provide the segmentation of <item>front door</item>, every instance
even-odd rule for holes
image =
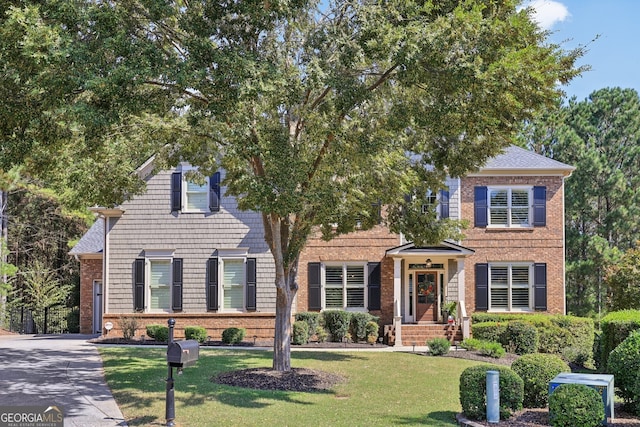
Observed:
[[[94,281],[93,308],[93,333],[102,334],[102,321],[103,309],[102,311],[103,303],[103,289],[102,282]]]
[[[416,272],[416,321],[437,321],[437,288],[437,272]]]

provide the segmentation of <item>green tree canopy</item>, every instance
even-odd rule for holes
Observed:
[[[133,141],[163,146],[157,158],[159,166],[187,161],[206,173],[225,168],[227,192],[237,197],[240,208],[262,211],[266,239],[275,260],[277,299],[274,369],[290,370],[290,311],[296,292],[299,254],[315,227],[320,226],[326,238],[332,238],[331,224],[338,224],[336,234],[351,231],[359,224],[366,229],[377,222],[377,205],[388,205],[389,226],[419,244],[443,239],[460,225],[410,214],[428,201],[427,191],[442,188],[445,175],[458,176],[477,168],[511,142],[520,121],[531,118],[537,109],[554,104],[560,93],[557,82],[565,83],[579,72],[573,65],[581,50],[567,52],[549,42],[531,18],[529,9],[517,10],[517,0],[402,1],[378,2],[344,0],[326,2],[269,0],[242,2],[133,0],[125,2],[86,2],[71,28],[69,53],[75,66],[65,72],[72,75],[79,92],[71,100],[83,141],[96,141],[95,149],[101,151],[105,134],[109,141]],[[95,145],[82,144],[89,153]],[[416,195],[406,203],[405,194]]]
[[[567,299],[569,311],[579,315],[588,315],[598,312],[604,304],[602,297],[608,293],[602,280],[605,268],[616,261],[627,250],[635,248],[640,237],[640,226],[637,219],[640,215],[640,178],[637,173],[640,167],[640,98],[634,89],[606,88],[592,92],[588,99],[581,101],[572,99],[558,111],[545,115],[531,125],[525,133],[534,148],[558,160],[575,166],[576,170],[566,184],[565,190],[566,212],[567,281]]]

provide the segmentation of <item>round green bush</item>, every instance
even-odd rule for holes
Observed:
[[[508,323],[505,333],[506,345],[507,349],[511,352],[519,355],[530,354],[537,352],[539,340],[539,336],[536,327],[529,323],[524,321],[513,321]]]
[[[619,396],[623,398],[626,403],[640,403],[640,390],[636,383],[640,382],[640,331],[633,332],[612,351],[608,358],[607,371],[614,375],[615,381]]]
[[[237,344],[243,341],[246,331],[244,328],[231,327],[224,330],[222,334],[222,342],[226,344]]]
[[[327,310],[322,313],[325,326],[334,342],[341,342],[348,332],[350,325],[351,313],[343,310]]]
[[[496,342],[489,341],[485,341],[481,340],[479,344],[478,351],[482,355],[491,357],[496,358],[500,358],[504,356],[506,352],[500,343]]]
[[[309,326],[307,322],[302,320],[294,322],[293,326],[292,335],[292,343],[295,345],[302,345],[307,343],[309,338]]]
[[[366,323],[365,329],[368,343],[369,342],[374,342],[377,340],[379,332],[379,326],[377,322],[375,321],[370,321]]]
[[[601,425],[605,417],[604,404],[600,395],[595,389],[583,384],[562,384],[553,391],[549,398],[549,404],[550,424],[555,427],[595,427]]]
[[[318,312],[301,312],[295,314],[295,321],[305,321],[308,325],[308,330],[311,335],[315,332],[320,322],[320,318],[321,314]]]
[[[450,344],[449,340],[443,337],[438,337],[427,341],[426,343],[429,349],[429,353],[434,356],[438,356],[447,354],[450,349]]]
[[[484,323],[472,324],[472,337],[480,340],[498,342],[503,343],[503,337],[506,332],[506,327],[507,323],[503,322],[482,322]]]
[[[499,371],[500,407],[500,419],[505,420],[511,417],[512,414],[522,409],[523,395],[523,381],[514,371],[509,368],[504,366],[488,365],[478,365],[467,368],[463,371],[460,377],[460,402],[464,413],[469,419],[482,420],[486,418],[486,371]]]
[[[377,319],[372,315],[368,313],[360,312],[354,312],[356,313],[351,313],[350,320],[349,332],[354,342],[363,341],[367,340],[367,333],[366,328],[366,324]]]
[[[205,328],[198,326],[185,326],[185,338],[189,340],[196,340],[200,343],[204,343],[207,338],[207,332]]]
[[[169,330],[168,326],[158,325],[148,325],[146,328],[147,335],[155,340],[159,342],[167,342],[168,340]]]
[[[523,406],[526,408],[539,408],[546,407],[548,402],[548,384],[555,376],[563,372],[571,372],[570,367],[558,356],[551,354],[526,354],[514,361],[511,367],[523,380],[524,384],[524,393]]]

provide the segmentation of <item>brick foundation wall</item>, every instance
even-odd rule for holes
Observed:
[[[563,181],[561,177],[546,177],[506,176],[504,177],[471,177],[463,178],[461,188],[461,206],[463,218],[471,220],[470,227],[463,233],[467,236],[461,245],[474,249],[476,253],[465,260],[466,279],[465,294],[466,311],[472,314],[475,310],[475,264],[505,261],[523,261],[547,264],[547,313],[564,314],[565,310],[564,275],[564,236]],[[522,229],[473,228],[474,208],[474,186],[545,185],[547,190],[546,226]]]
[[[102,281],[102,259],[90,259],[82,258],[80,261],[80,317],[79,321],[81,334],[91,334],[95,332],[92,330],[93,316],[93,287],[94,281]]]
[[[158,324],[166,326],[169,318],[175,319],[174,338],[179,339],[185,338],[184,333],[185,326],[198,326],[206,328],[208,336],[214,341],[221,340],[222,332],[229,327],[246,328],[245,341],[259,340],[273,340],[275,335],[275,314],[249,313],[194,313],[184,314],[178,313],[164,314],[133,313],[129,314],[104,314],[103,319],[103,325],[110,321],[113,325],[113,329],[107,334],[103,330],[103,336],[114,337],[122,337],[122,330],[120,324],[120,319],[135,317],[138,321],[138,326],[135,336],[146,335],[146,325]]]

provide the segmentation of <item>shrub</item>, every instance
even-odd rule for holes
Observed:
[[[298,345],[302,345],[307,343],[309,338],[309,324],[305,321],[300,320],[294,322],[293,327],[292,336],[292,340],[293,344]]]
[[[461,344],[460,344],[462,348],[467,350],[470,351],[478,350],[481,345],[483,342],[482,340],[474,338],[467,338],[463,340]]]
[[[168,326],[153,324],[151,325],[147,325],[146,330],[147,335],[151,338],[159,342],[168,342],[169,330]]]
[[[550,424],[555,427],[573,427],[577,426],[586,427],[593,427],[601,425],[605,417],[604,404],[600,395],[595,389],[583,384],[562,384],[553,391],[549,398],[549,404]]]
[[[323,326],[318,325],[316,328],[316,332],[315,334],[318,341],[318,342],[322,343],[326,341],[328,337],[328,333],[324,328]]]
[[[375,321],[370,321],[365,325],[365,329],[367,338],[367,342],[371,343],[375,343],[378,337],[379,331],[379,326],[377,322]]]
[[[624,310],[607,314],[601,321],[602,337],[600,361],[602,367],[608,367],[607,360],[611,352],[628,337],[631,332],[640,329],[640,310]]]
[[[511,367],[523,380],[524,384],[524,395],[523,406],[527,408],[539,408],[546,407],[548,400],[548,384],[555,376],[563,372],[571,372],[569,365],[556,355],[536,353],[538,354],[526,354],[514,361]]]
[[[341,342],[347,335],[349,330],[351,314],[352,313],[340,310],[323,311],[323,318],[325,326],[334,342]]]
[[[483,355],[488,356],[495,358],[500,358],[504,356],[506,352],[500,343],[496,342],[488,341],[481,341],[480,345],[478,349],[479,353]]]
[[[138,327],[138,319],[135,317],[123,317],[125,316],[119,318],[120,327],[122,331],[123,337],[125,340],[129,340],[133,338]]]
[[[313,334],[317,329],[317,328],[320,323],[321,315],[317,312],[300,312],[295,315],[295,321],[304,321],[308,324],[308,328],[309,334]]]
[[[427,345],[429,349],[429,353],[434,356],[438,356],[447,354],[450,348],[450,344],[449,340],[443,337],[438,337],[427,341]]]
[[[244,328],[231,327],[224,330],[222,334],[222,342],[226,344],[237,344],[243,341],[246,331]]]
[[[200,343],[204,343],[207,339],[207,332],[204,327],[196,326],[185,326],[185,339],[191,339],[196,340]]]
[[[514,371],[507,367],[492,365],[478,365],[467,368],[463,371],[460,377],[460,402],[464,413],[469,419],[482,420],[486,418],[486,371],[499,371],[500,413],[500,418],[503,420],[510,418],[513,413],[522,409],[523,395],[523,381]]]
[[[506,346],[510,352],[520,355],[535,353],[537,352],[539,339],[536,327],[531,324],[524,321],[520,321],[516,320],[508,323],[504,334],[504,338],[506,342]]]
[[[506,331],[506,327],[507,323],[491,322],[483,322],[485,323],[472,324],[472,333],[473,337],[481,340],[488,341],[503,343],[503,337]]]
[[[627,338],[610,353],[608,360],[607,371],[615,376],[615,384],[618,390],[618,395],[624,399],[626,403],[630,403],[637,407],[640,402],[640,391],[638,385],[640,381],[640,331],[634,331]]]
[[[349,332],[351,336],[355,342],[359,341],[363,341],[367,339],[368,334],[366,329],[368,322],[377,322],[378,318],[368,313],[360,312],[351,313],[350,319],[350,323]]]

